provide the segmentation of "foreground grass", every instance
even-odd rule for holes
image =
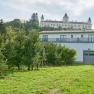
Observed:
[[[94,66],[89,65],[85,65],[83,66],[76,66],[60,67],[53,67],[43,68],[38,71],[24,72],[14,72],[11,78],[4,79],[0,80],[0,94],[94,94]]]

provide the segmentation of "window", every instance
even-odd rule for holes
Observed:
[[[81,35],[81,38],[83,38],[83,35]]]
[[[71,35],[71,38],[73,38],[73,35]]]
[[[60,38],[66,38],[66,35],[60,35]]]
[[[48,35],[43,35],[43,39],[41,40],[45,41],[48,41]]]
[[[66,40],[66,35],[60,35],[60,41],[62,41]]]

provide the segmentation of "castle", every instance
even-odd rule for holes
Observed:
[[[41,17],[40,26],[41,28],[45,28],[49,27],[48,28],[60,29],[64,30],[67,29],[71,29],[74,30],[72,29],[79,30],[83,30],[81,29],[88,30],[92,29],[92,22],[90,16],[89,19],[85,22],[79,22],[71,21],[70,22],[69,17],[66,12],[65,14],[62,21],[57,21],[49,20],[45,20],[43,14]]]

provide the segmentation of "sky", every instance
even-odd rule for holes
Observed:
[[[93,24],[94,24],[94,6],[94,0],[0,0],[0,18],[2,18],[5,22],[8,21],[12,20],[16,18],[18,18],[24,20],[28,20],[30,19],[33,12],[37,12],[39,15],[39,19],[41,15],[44,14],[44,18],[46,19],[57,20],[62,20],[63,17],[65,13],[67,13],[71,21],[87,21],[90,16],[92,20],[92,24]],[[94,25],[92,27],[94,28]]]

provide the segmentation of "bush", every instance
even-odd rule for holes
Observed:
[[[73,49],[66,48],[65,46],[58,45],[51,43],[46,43],[42,44],[45,46],[45,51],[47,63],[47,65],[53,65],[57,66],[58,65],[72,65],[75,60],[76,51]]]

